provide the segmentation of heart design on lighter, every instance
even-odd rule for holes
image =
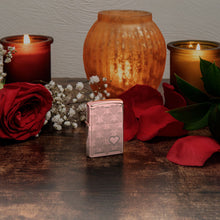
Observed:
[[[110,136],[109,138],[109,142],[114,145],[115,145],[119,142],[120,138],[120,137],[116,135],[117,136]]]

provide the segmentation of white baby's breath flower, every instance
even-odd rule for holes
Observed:
[[[61,93],[61,98],[65,98],[67,96],[63,93]]]
[[[15,49],[15,47],[9,46],[8,47],[9,52],[10,51],[14,51]]]
[[[58,85],[59,90],[62,92],[64,91],[64,87],[63,89],[62,85]]]
[[[63,93],[57,93],[57,97],[61,98]]]
[[[72,100],[73,103],[76,103],[77,101],[76,97],[75,99],[74,97]]]
[[[12,57],[13,57],[11,53],[8,53],[8,58],[12,59]]]
[[[52,79],[49,83],[49,84],[51,87],[52,89],[55,85],[55,83]]]
[[[58,122],[58,124],[60,124],[61,125],[64,121],[63,117],[62,119],[61,117]]]
[[[81,115],[80,117],[80,121],[85,121],[86,120],[86,116],[85,115]]]
[[[52,107],[51,110],[52,113],[56,113],[56,111],[57,111],[55,107]]]
[[[94,100],[96,101],[100,100],[100,98],[97,94],[97,96],[95,96]]]
[[[102,99],[103,98],[103,94],[99,92],[98,92],[97,96],[101,97],[99,98]]]
[[[53,126],[55,129],[59,131],[62,130],[62,126],[60,124],[54,123]]]
[[[95,95],[94,93],[90,93],[89,96],[91,99],[94,99]]]
[[[61,103],[62,99],[62,98],[58,96],[53,99],[56,101],[60,101]]]
[[[65,121],[64,124],[66,126],[70,126],[71,124],[71,122],[69,121]]]
[[[6,77],[7,75],[8,74],[3,72],[2,75],[2,77]]]
[[[59,122],[61,118],[60,119],[60,114],[58,114],[52,117],[52,122],[57,123]]]
[[[77,111],[81,111],[82,112],[86,110],[86,105],[87,104],[83,103],[79,105],[77,109]]]
[[[53,93],[49,90],[50,88],[49,84],[47,84],[46,83],[45,88],[48,89],[51,94]]]
[[[46,114],[46,119],[47,121],[50,120],[51,116],[51,111],[48,111]]]
[[[74,89],[73,88],[71,84],[68,84],[66,88],[67,91],[70,92]]]
[[[73,117],[76,113],[76,111],[72,108],[70,108],[69,111],[68,115],[71,117]]]
[[[77,99],[80,100],[84,98],[84,95],[83,94],[79,92],[76,96]]]
[[[73,128],[77,128],[78,126],[79,125],[75,122],[73,122],[72,125]]]
[[[66,107],[64,107],[61,109],[61,113],[64,113],[65,115],[66,111]]]
[[[76,85],[76,90],[77,90],[81,91],[84,87],[84,84],[81,82],[77,82]]]
[[[95,76],[91,76],[89,80],[89,84],[99,83],[100,81],[99,77],[97,75]]]
[[[70,83],[65,87],[56,83],[52,80],[45,86],[50,92],[53,98],[53,104],[51,110],[47,114],[45,118],[45,122],[46,124],[49,120],[53,123],[53,127],[57,130],[62,130],[62,126],[72,126],[73,128],[77,128],[81,122],[86,121],[86,103],[91,100],[100,100],[106,98],[109,94],[106,89],[108,88],[107,79],[105,78],[101,78],[102,82],[106,82],[106,83],[102,84],[94,85],[97,91],[89,92],[83,83],[84,82],[77,82],[73,87]],[[93,84],[101,82],[98,76],[91,76],[89,83]]]
[[[107,93],[106,96],[109,97],[110,97],[110,93]]]
[[[7,57],[4,61],[6,63],[10,63],[11,62],[11,58]]]

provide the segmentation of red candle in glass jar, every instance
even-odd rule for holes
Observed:
[[[17,82],[30,82],[35,83],[33,82],[48,83],[51,79],[51,59],[50,46],[53,42],[53,38],[48,36],[36,35],[20,35],[16,36],[10,36],[2,38],[0,41],[6,51],[9,46],[14,47],[16,52],[13,55],[12,62],[4,64],[4,70],[7,74],[6,83]]]

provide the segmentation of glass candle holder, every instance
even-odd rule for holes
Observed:
[[[176,86],[175,74],[176,74],[194,86],[203,91],[204,91],[204,87],[201,78],[202,77],[200,69],[200,57],[211,62],[215,62],[220,68],[220,43],[216,42],[196,40],[187,40],[185,41],[177,41],[168,43],[167,47],[170,51],[170,83]]]
[[[161,81],[165,66],[166,56],[166,45],[162,34],[158,27],[152,20],[152,16],[151,12],[130,10],[110,10],[106,11],[102,11],[98,13],[98,18],[89,31],[85,40],[84,45],[83,57],[85,70],[88,78],[95,75],[99,76],[100,79],[107,78],[108,82],[108,86],[107,90],[111,95],[111,97],[115,97],[126,90],[137,84],[143,84],[152,86],[153,88],[157,88]],[[92,89],[95,89],[91,84]]]
[[[36,35],[30,35],[28,40],[22,35],[15,36],[10,36],[2,38],[0,41],[6,51],[8,47],[15,47],[15,51],[16,51],[13,55],[12,62],[4,64],[4,70],[7,74],[6,83],[17,82],[33,82],[48,83],[51,79],[51,59],[50,46],[53,42],[53,38],[48,36]]]

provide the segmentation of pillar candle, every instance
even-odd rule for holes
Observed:
[[[0,41],[6,51],[9,46],[14,47],[16,52],[13,55],[12,62],[4,64],[4,70],[7,74],[6,83],[15,82],[39,82],[46,83],[51,80],[51,59],[50,46],[54,39],[51,37],[39,35],[30,35],[29,38],[22,35],[16,36],[10,36],[2,38]]]
[[[168,43],[167,47],[170,51],[170,80],[171,84],[176,85],[174,73],[176,74],[194,86],[203,91],[204,91],[203,83],[201,79],[202,75],[200,69],[200,57],[211,62],[215,62],[220,68],[220,43],[216,42],[207,41],[193,40],[187,40],[185,41],[177,41]]]

